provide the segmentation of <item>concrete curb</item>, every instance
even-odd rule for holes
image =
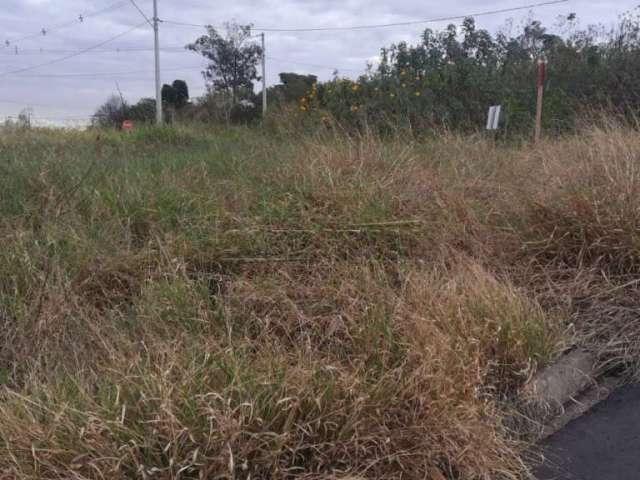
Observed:
[[[620,381],[614,377],[602,377],[597,356],[589,352],[581,350],[575,350],[560,358],[557,362],[538,373],[524,388],[522,392],[525,413],[533,423],[539,425],[535,436],[537,441],[541,441],[560,430],[571,421],[585,413],[595,405],[606,398],[620,385]]]
[[[524,388],[523,395],[526,400],[553,407],[561,407],[578,394],[593,385],[597,377],[597,359],[595,355],[581,350],[575,350],[559,359],[556,363],[539,372]]]
[[[622,385],[620,379],[613,377],[604,377],[598,381],[596,385],[592,386],[575,398],[571,398],[569,402],[565,404],[561,413],[546,424],[540,433],[539,437],[539,441],[543,440],[562,429],[570,422],[580,417],[596,405],[604,400],[615,390]]]

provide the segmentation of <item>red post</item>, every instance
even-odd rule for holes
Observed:
[[[535,129],[535,142],[538,143],[540,139],[541,133],[542,110],[543,106],[543,101],[544,85],[546,74],[546,61],[542,59],[538,59],[537,92],[536,120]]]

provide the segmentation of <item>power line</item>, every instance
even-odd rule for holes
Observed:
[[[66,105],[41,104],[29,102],[20,101],[5,99],[0,99],[0,104],[7,104],[16,105],[24,107],[52,108],[54,109],[59,108],[70,109],[87,110],[83,107],[74,107]]]
[[[447,21],[459,20],[470,17],[477,17],[508,13],[529,9],[566,3],[570,0],[551,0],[543,2],[520,6],[459,15],[443,17],[438,17],[430,19],[381,24],[374,24],[344,27],[324,27],[302,28],[284,28],[262,27],[252,27],[253,30],[264,32],[283,33],[291,33],[339,31],[363,30],[407,26]],[[169,20],[160,20],[164,23],[181,26],[205,28],[211,25],[181,22]]]
[[[0,45],[0,50],[8,48],[19,42],[30,39],[45,36],[50,32],[63,29],[72,26],[72,25],[84,23],[86,19],[98,16],[112,11],[122,7],[127,4],[127,0],[121,0],[100,10],[86,13],[81,13],[76,19],[63,23],[49,27],[44,27],[36,33],[29,34],[24,36],[11,39],[6,39],[2,45]]]
[[[126,75],[137,75],[147,73],[149,70],[130,70],[132,71],[109,72],[100,73],[84,72],[53,74],[44,73],[38,74],[15,75],[20,78],[46,78],[50,79],[57,78],[97,78],[116,77]],[[358,69],[303,62],[269,56],[265,58],[276,63],[298,65],[315,68],[329,70],[334,70],[357,73],[363,73],[364,69]],[[163,71],[169,72],[173,71],[200,70],[207,68],[207,65],[193,65],[178,67],[164,68]]]
[[[284,59],[270,56],[267,56],[266,58],[276,63],[285,64],[291,64],[304,66],[321,69],[332,70],[347,71],[357,73],[363,73],[364,69],[361,70],[349,68],[343,68],[334,66],[324,65],[312,63],[293,61],[288,59]]]
[[[37,49],[21,49],[14,52],[0,53],[2,55],[12,57],[23,55],[36,55],[59,54],[76,53],[81,50],[63,49],[49,49],[39,48]],[[119,47],[109,49],[93,50],[93,53],[118,53],[154,51],[154,47]],[[161,51],[169,52],[174,51],[183,51],[187,50],[185,43],[178,45],[171,45],[160,47]],[[251,36],[248,38],[255,38],[260,37],[260,34]]]
[[[158,20],[162,23],[167,24],[179,26],[193,27],[200,28],[206,28],[213,25],[207,24],[195,24],[191,23],[174,21],[162,19]],[[215,28],[220,28],[220,26],[216,24]]]
[[[16,53],[5,53],[1,55],[11,57],[25,55],[37,55],[60,54],[76,53],[81,50],[61,49],[40,49],[26,49],[20,50]],[[122,47],[120,48],[93,50],[92,53],[116,53],[139,52],[153,51],[154,47]],[[161,51],[185,51],[185,45],[173,45],[160,48]]]
[[[135,1],[136,0],[130,0],[131,3],[138,11],[147,22],[151,26],[153,27],[153,23],[152,22],[144,12],[137,4]]]
[[[141,24],[134,26],[127,30],[104,41],[73,53],[44,63],[9,71],[1,72],[0,77],[18,74],[46,66],[62,62],[91,51],[107,44],[130,33],[135,30],[140,28],[146,24],[146,22],[141,23]]]
[[[130,47],[119,49],[99,49],[103,46],[147,24],[154,25],[146,14],[142,11],[134,0],[123,0],[94,13],[82,15],[76,20],[52,27],[48,30],[44,29],[37,35],[33,34],[12,41],[17,41],[35,37],[39,35],[45,35],[50,31],[69,26],[79,22],[83,22],[85,18],[98,15],[118,8],[130,2],[146,20],[144,22],[129,29],[102,42],[80,50],[48,50],[47,53],[66,53],[64,56],[39,64],[0,73],[0,77],[15,75],[19,77],[50,78],[106,78],[116,76],[146,73],[148,70],[138,71],[95,73],[81,73],[20,75],[26,72],[65,61],[88,52],[105,52],[150,51],[154,48]],[[463,15],[394,23],[365,25],[346,27],[290,28],[268,28],[256,27],[255,30],[265,32],[314,32],[360,30],[415,25],[435,22],[456,20],[471,17],[485,16],[565,3],[569,0],[552,0],[543,2],[516,7],[474,13]],[[296,64],[315,68],[359,72],[363,71],[347,68],[339,68],[311,63],[299,62],[271,57],[267,57],[276,62]],[[168,24],[191,26],[200,28],[206,25],[184,23],[167,20],[158,20]],[[201,69],[205,67],[200,66],[171,68],[164,71],[183,71],[189,69]],[[162,51],[170,51],[174,49],[184,50],[183,46],[163,47]],[[0,103],[11,103],[23,105],[20,101],[0,101]],[[45,50],[31,50],[30,52],[43,54]],[[0,50],[12,44],[8,40],[3,48],[0,44]],[[38,106],[45,108],[58,108],[41,105]]]
[[[126,75],[135,75],[148,73],[148,70],[139,70],[115,72],[93,73],[89,72],[83,73],[44,74],[16,75],[21,78],[71,78],[75,77],[84,78],[90,78],[94,77],[99,78]],[[195,65],[191,66],[164,68],[163,71],[182,71],[196,69],[201,69],[206,68],[202,65]]]

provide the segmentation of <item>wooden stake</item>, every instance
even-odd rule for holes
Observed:
[[[538,63],[537,91],[536,121],[535,128],[535,143],[538,143],[540,141],[541,133],[541,129],[542,113],[543,103],[544,85],[546,73],[546,61],[539,58]]]

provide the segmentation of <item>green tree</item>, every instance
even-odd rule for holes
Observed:
[[[172,83],[172,87],[175,93],[175,104],[176,108],[180,109],[184,107],[189,101],[189,90],[186,81],[177,79]]]
[[[155,116],[156,106],[154,98],[143,98],[135,104],[127,108],[127,113],[128,119],[133,120],[138,122],[149,123],[153,123],[155,120]]]
[[[209,61],[209,66],[202,72],[205,80],[213,91],[230,93],[234,106],[240,98],[250,96],[253,92],[253,82],[260,79],[257,73],[257,66],[262,54],[262,48],[251,41],[251,26],[226,23],[226,36],[221,35],[211,26],[206,26],[207,34],[200,37],[192,44],[187,45],[187,49],[200,53]]]
[[[562,35],[551,34],[538,20],[528,20],[516,34],[499,33],[494,35],[477,27],[471,18],[465,19],[460,26],[450,25],[442,31],[425,30],[419,43],[414,45],[401,42],[382,49],[379,67],[354,83],[344,78],[318,85],[320,109],[327,110],[344,125],[378,125],[385,126],[407,121],[412,128],[442,126],[459,129],[479,129],[485,126],[487,107],[501,103],[510,132],[526,133],[530,131],[535,113],[536,97],[535,81],[538,58],[548,59],[548,73],[545,91],[543,124],[546,130],[563,131],[571,127],[582,110],[611,109],[633,120],[640,109],[640,97],[636,93],[640,86],[640,16],[633,12],[623,16],[616,27],[608,30],[602,26],[576,30],[577,22],[574,13],[566,17]]]
[[[272,104],[292,103],[296,103],[312,89],[313,85],[317,83],[317,76],[313,75],[305,75],[293,73],[279,73],[280,84],[272,86],[268,88],[268,94]]]
[[[161,94],[163,103],[178,110],[184,107],[189,102],[189,92],[187,84],[184,80],[175,80],[171,85],[165,84],[162,87]]]
[[[117,95],[111,95],[104,103],[97,108],[92,118],[93,125],[103,127],[119,128],[126,118],[128,107],[127,103],[121,99],[121,97]]]
[[[111,95],[102,105],[97,108],[92,118],[93,123],[95,126],[107,128],[121,128],[122,124],[124,120],[131,120],[142,123],[153,122],[155,119],[155,99],[151,98],[142,98],[137,103],[132,105],[128,103],[118,95]]]
[[[177,95],[175,90],[172,85],[164,84],[161,90],[161,95],[162,101],[164,105],[173,107],[176,105]]]

